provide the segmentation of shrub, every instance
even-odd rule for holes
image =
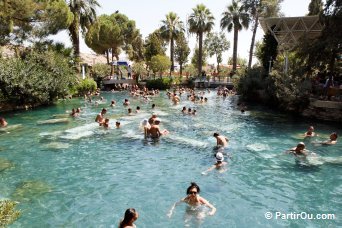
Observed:
[[[43,53],[30,53],[24,57],[24,59],[15,58],[7,59],[0,59],[0,91],[1,95],[5,101],[9,101],[13,104],[17,105],[32,104],[47,104],[51,103],[60,96],[64,96],[68,94],[70,89],[76,82],[76,76],[68,61],[61,55],[51,51],[48,51]]]
[[[93,92],[97,89],[97,85],[95,81],[94,80],[90,78],[87,78],[83,80],[76,86],[76,90],[78,94],[79,95],[83,95],[88,93],[89,92]]]
[[[151,80],[147,80],[146,83],[146,87],[149,89],[156,89],[163,90],[170,89],[172,83],[172,79],[168,78],[158,78],[160,79]]]
[[[251,100],[255,100],[258,96],[257,90],[259,90],[264,89],[265,81],[263,76],[263,72],[264,72],[262,68],[252,68],[247,72],[245,76],[241,76],[237,87],[239,95],[240,93],[244,99]]]

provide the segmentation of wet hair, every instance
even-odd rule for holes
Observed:
[[[124,219],[120,222],[119,227],[119,228],[123,228],[127,226],[131,221],[134,217],[136,217],[137,212],[136,211],[134,208],[130,208],[125,211]]]
[[[102,112],[107,112],[107,110],[108,109],[104,108],[103,107]]]
[[[187,188],[187,192],[186,192],[188,196],[190,194],[190,190],[194,188],[198,189],[197,190],[197,193],[200,193],[200,188],[195,182],[191,182],[191,185]]]
[[[219,134],[215,132],[213,135],[215,137],[219,136]]]
[[[131,113],[132,111],[132,109],[130,108],[128,108],[128,112]]]
[[[5,118],[1,117],[0,118],[1,123],[3,121],[5,121]]]
[[[118,121],[117,120],[116,125],[120,125],[120,122]]]
[[[140,110],[140,106],[136,106],[138,107],[135,109]]]
[[[154,104],[152,104],[152,108],[153,108],[157,105]]]
[[[336,140],[338,138],[338,134],[335,132],[333,132],[332,135],[336,137]]]
[[[111,119],[107,118],[106,117],[105,122],[109,122],[109,120]]]

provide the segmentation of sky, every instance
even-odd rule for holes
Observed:
[[[136,22],[136,26],[140,31],[144,39],[155,30],[161,26],[161,21],[165,19],[165,15],[172,11],[176,13],[184,23],[188,15],[192,14],[192,9],[198,4],[204,4],[211,11],[215,18],[215,24],[213,32],[220,32],[221,30],[219,25],[222,15],[222,13],[231,2],[231,0],[124,0],[120,1],[116,0],[98,0],[101,7],[97,9],[97,15],[106,14],[112,14],[117,10]],[[284,0],[281,6],[281,11],[286,17],[298,16],[302,16],[308,13],[308,6],[311,0]],[[239,32],[238,49],[238,54],[239,56],[248,60],[250,46],[252,34],[251,27],[250,29]],[[228,58],[232,56],[233,48],[233,32],[229,33],[225,31],[226,37],[230,43],[230,49],[223,54],[223,63],[227,64]],[[70,47],[71,43],[67,32],[61,32],[52,38],[57,41],[65,43],[65,45]],[[88,48],[82,38],[80,45],[81,53],[94,53],[92,50]],[[190,35],[189,40],[189,46],[192,51],[196,47],[196,35]],[[256,37],[256,41],[262,40],[263,34],[262,28],[259,25]],[[207,63],[215,63],[215,58],[209,58]],[[120,58],[125,60],[125,56],[123,53]],[[257,60],[253,59],[253,65]],[[169,55],[169,50],[167,50],[167,55]]]

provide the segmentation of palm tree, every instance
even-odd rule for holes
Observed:
[[[272,17],[279,16],[280,10],[280,3],[284,0],[243,0],[243,4],[249,12],[253,19],[254,20],[253,25],[253,33],[251,43],[249,56],[248,69],[250,69],[251,68],[253,53],[255,41],[256,31],[257,33],[258,23],[259,17]]]
[[[98,2],[95,0],[70,0],[68,5],[69,5],[70,10],[73,14],[74,18],[70,26],[69,27],[69,31],[72,42],[74,53],[76,60],[79,59],[80,52],[79,37],[79,32],[81,28],[82,33],[85,33],[87,29],[90,25],[94,23],[96,18],[96,7],[100,6]]]
[[[220,23],[221,29],[227,29],[229,33],[230,32],[234,29],[234,36],[233,57],[233,73],[237,72],[236,71],[237,65],[237,56],[238,36],[238,32],[242,30],[242,28],[246,28],[247,29],[249,25],[249,19],[248,14],[243,6],[240,5],[240,1],[237,1],[233,0],[231,5],[227,6],[226,10],[222,14],[223,16]]]
[[[203,44],[203,34],[211,31],[214,25],[214,17],[210,11],[205,5],[201,4],[199,4],[194,8],[192,13],[189,17],[188,21],[189,27],[189,32],[192,33],[196,33],[197,36],[199,41],[199,46],[198,65],[198,74],[200,75],[202,71],[202,66]]]
[[[171,63],[170,74],[171,77],[171,74],[174,70],[174,42],[179,36],[179,34],[184,32],[183,23],[177,15],[176,13],[172,12],[170,12],[170,13],[166,15],[166,20],[162,20],[163,25],[161,26],[160,30],[162,38],[166,40],[168,42],[170,42],[170,59]]]

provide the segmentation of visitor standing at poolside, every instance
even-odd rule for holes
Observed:
[[[187,193],[186,191],[187,196],[174,204],[167,215],[170,219],[176,206],[180,204],[181,203],[185,203],[189,206],[188,207],[186,211],[185,222],[187,222],[193,218],[191,217],[194,217],[199,221],[205,217],[205,211],[201,210],[200,208],[201,206],[205,206],[211,209],[211,211],[207,214],[212,215],[214,215],[216,211],[216,208],[205,199],[199,195],[200,191],[200,188],[196,183],[192,182],[190,186],[187,189]]]
[[[134,228],[137,226],[133,223],[138,219],[139,215],[138,213],[134,208],[130,208],[125,211],[125,213],[124,218],[121,220],[118,227],[121,228]]]
[[[128,65],[127,69],[128,75],[128,79],[130,79],[131,78],[132,70],[130,65]]]
[[[218,169],[221,174],[223,172],[227,170],[223,167],[225,166],[229,163],[225,162],[224,161],[224,157],[222,153],[220,152],[218,152],[215,157],[216,157],[216,163],[208,169],[201,174],[205,175],[209,172],[216,168],[217,169]]]
[[[226,147],[228,145],[228,141],[229,141],[227,137],[219,135],[220,134],[215,132],[213,135],[213,137],[215,137],[217,141],[217,146],[221,146]]]
[[[106,115],[107,109],[103,108],[102,110],[97,116],[95,120],[95,122],[98,122],[100,124],[104,123],[105,119],[104,118],[105,113]]]
[[[6,127],[8,124],[5,119],[6,118],[0,117],[0,127]]]

